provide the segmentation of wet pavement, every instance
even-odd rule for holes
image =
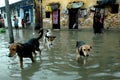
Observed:
[[[36,60],[36,61],[37,62],[32,64],[30,59],[26,58],[24,60],[24,69],[22,70],[20,69],[19,64],[19,60],[17,56],[16,56],[12,58],[7,57],[8,53],[9,53],[8,49],[9,43],[9,38],[8,31],[5,32],[7,33],[1,33],[0,36],[0,72],[0,79],[3,80],[120,80],[120,35],[119,37],[120,31],[118,30],[108,30],[104,31],[104,34],[100,35],[94,35],[92,30],[86,29],[82,30],[54,30],[53,32],[57,37],[55,40],[55,42],[54,47],[50,50],[46,49],[43,45],[42,42],[42,38],[40,41],[41,45],[40,47],[42,51],[42,54],[40,59],[38,54]],[[86,64],[83,63],[84,60],[81,58],[79,63],[78,64],[75,60],[75,49],[76,41],[80,41],[78,40],[82,40],[84,41],[92,46],[92,50],[90,55],[87,59]],[[19,32],[16,32],[14,29],[14,37],[16,42],[25,42],[29,39],[37,36],[37,32],[32,30],[19,30]]]

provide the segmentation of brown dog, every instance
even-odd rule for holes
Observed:
[[[78,63],[80,56],[86,57],[89,56],[90,51],[92,47],[90,45],[86,44],[82,41],[77,41],[76,44],[76,60]]]
[[[34,53],[36,55],[35,51],[39,51],[41,55],[41,50],[39,48],[40,43],[39,45],[39,39],[42,38],[43,32],[43,30],[39,31],[41,32],[41,35],[39,37],[30,39],[28,42],[24,43],[14,43],[10,44],[9,49],[9,57],[13,57],[17,52],[18,57],[19,55],[20,63],[20,67],[23,68],[23,58],[26,58],[27,57],[31,59],[33,63],[34,61],[34,59],[32,53]]]

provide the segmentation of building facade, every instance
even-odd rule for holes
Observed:
[[[10,9],[11,13],[10,11],[11,17],[12,26],[14,27],[14,24],[13,19],[15,15],[18,19],[19,23],[18,23],[20,28],[21,26],[22,28],[21,21],[23,19],[25,19],[27,24],[29,24],[33,22],[34,21],[33,18],[34,18],[33,13],[34,15],[33,8],[33,0],[28,0],[24,1],[20,1],[12,4],[10,4]],[[6,23],[4,23],[6,27],[8,27],[7,23],[7,19],[6,14],[5,7],[1,7],[0,9],[0,13],[4,19],[4,22]]]
[[[52,13],[50,13],[50,17],[48,18],[46,17],[46,13],[45,9],[48,4],[51,3],[56,2],[60,3],[60,27],[63,28],[68,28],[69,24],[69,15],[67,5],[71,2],[76,2],[80,1],[85,3],[84,4],[81,8],[80,6],[79,13],[74,15],[78,15],[78,28],[92,27],[93,21],[93,14],[95,14],[90,11],[93,10],[94,10],[94,6],[99,4],[96,2],[101,0],[63,0],[65,1],[61,0],[42,0],[42,10],[43,27],[53,28],[52,27]],[[28,22],[26,22],[28,26],[29,28],[29,26],[33,26],[35,23],[35,13],[34,4],[34,0],[23,0],[21,1],[10,5],[11,12],[11,16],[12,26],[13,24],[13,16],[15,16],[16,15],[19,20],[19,25],[21,28],[22,24],[21,26],[21,21],[23,18]],[[114,26],[115,26],[115,27],[120,25],[119,23],[120,23],[119,17],[120,17],[119,9],[119,5],[120,1],[119,0],[115,0],[115,1],[115,4],[118,4],[118,13],[111,13],[111,9],[113,9],[109,6],[105,6],[103,10],[107,12],[105,14],[107,15],[104,21],[104,23],[105,27]],[[3,17],[5,21],[5,25],[7,28],[8,24],[7,26],[7,20],[6,16],[5,7],[1,7],[0,9],[0,13]],[[80,16],[84,16],[85,15],[88,17],[82,17]],[[112,1],[114,1],[114,0],[109,0]],[[108,0],[106,0],[108,1],[110,1]],[[111,26],[110,24],[111,22]]]

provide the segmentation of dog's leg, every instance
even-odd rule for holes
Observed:
[[[40,57],[41,55],[41,50],[39,49],[38,49]]]
[[[43,40],[43,44],[45,48],[46,39],[44,35]]]
[[[87,57],[83,57],[84,61],[83,62],[85,65],[87,62]]]
[[[44,35],[43,42],[44,47],[47,47],[47,39]]]
[[[80,56],[78,51],[78,47],[76,50],[76,60],[78,63]]]
[[[49,44],[49,42],[47,40],[46,43],[47,49],[50,49]]]
[[[84,59],[83,63],[86,64],[86,59]]]
[[[40,48],[36,48],[36,52],[37,50],[41,56],[41,52]]]
[[[20,66],[23,70],[23,57],[19,57],[20,61]]]
[[[37,50],[39,53],[39,58],[41,61],[41,51],[39,47]]]
[[[37,54],[34,50],[33,53],[35,56],[35,58]]]
[[[31,54],[30,58],[33,64],[34,61],[35,63],[35,61],[32,54]]]
[[[48,40],[47,45],[49,50],[51,50],[51,46],[50,48],[51,44]]]
[[[31,52],[33,53],[31,58],[31,55],[30,58],[33,63],[35,59],[36,60],[37,53],[35,51]],[[32,58],[33,58],[33,59],[32,60]]]
[[[77,54],[76,57],[76,61],[78,62],[80,57],[81,56]]]

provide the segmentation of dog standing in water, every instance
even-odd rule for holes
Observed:
[[[85,57],[89,56],[90,52],[90,51],[92,48],[90,45],[86,44],[84,43],[86,42],[81,41],[77,41],[76,44],[76,61],[78,62],[81,55],[81,57]],[[87,61],[84,61],[84,65],[86,62]]]
[[[54,36],[51,30],[50,29],[46,30],[46,32],[44,33],[43,42],[44,46],[47,46],[48,49],[52,49],[50,48],[53,47],[54,43],[54,38],[55,40],[56,36]]]
[[[39,48],[40,42],[39,44],[39,39],[41,39],[43,35],[43,29],[41,30],[40,31],[41,34],[36,38],[33,38],[29,40],[25,43],[14,43],[10,44],[9,49],[9,57],[12,57],[17,54],[20,60],[20,67],[23,68],[23,58],[29,58],[33,61],[31,62],[35,62],[35,61],[32,54],[33,53],[36,55],[35,51],[39,51],[39,52],[41,56],[41,50]]]

